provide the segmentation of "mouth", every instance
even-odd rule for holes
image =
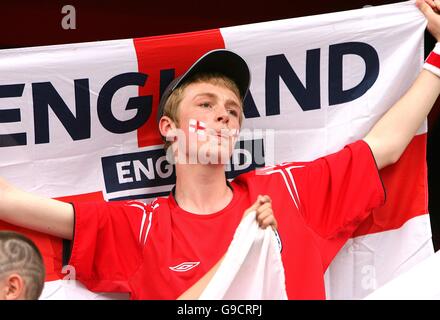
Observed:
[[[219,139],[229,139],[230,137],[229,135],[225,134],[216,133],[218,134],[214,135]]]
[[[216,130],[213,135],[219,138],[224,139],[234,138],[238,137],[238,130],[236,129],[220,129],[222,130]]]

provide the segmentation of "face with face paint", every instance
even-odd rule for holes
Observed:
[[[242,111],[241,102],[234,92],[224,86],[201,82],[199,83],[193,83],[187,86],[184,91],[183,98],[179,106],[179,125],[180,133],[172,147],[177,148],[180,156],[181,150],[185,150],[185,160],[190,163],[215,164],[219,163],[223,164],[227,163],[232,153],[234,145],[237,139],[240,126],[240,118]]]

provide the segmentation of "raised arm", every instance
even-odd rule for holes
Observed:
[[[400,157],[409,143],[412,139],[432,108],[440,92],[440,78],[427,70],[422,70],[418,77],[410,88],[388,111],[375,125],[363,140],[369,145],[372,151],[379,169],[396,162]],[[434,2],[429,0],[417,0],[417,5],[428,20],[428,29],[438,42],[440,40],[440,16]]]
[[[66,239],[73,239],[74,214],[72,205],[67,203],[47,198],[41,197],[25,192],[10,185],[4,179],[0,178],[0,220],[22,227],[45,233]]]

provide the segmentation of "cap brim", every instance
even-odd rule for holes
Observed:
[[[216,49],[218,50],[213,50],[207,53],[200,58],[188,69],[186,73],[181,76],[172,89],[173,91],[175,89],[197,74],[202,73],[217,73],[222,74],[229,78],[235,82],[240,92],[241,97],[243,100],[249,88],[250,82],[250,72],[247,64],[243,58],[234,52],[224,49]]]
[[[166,89],[160,100],[157,118],[158,122],[163,114],[163,109],[166,101],[173,91],[186,82],[198,74],[221,74],[229,78],[236,84],[241,96],[242,101],[247,93],[250,85],[251,77],[249,68],[245,60],[237,54],[231,51],[224,49],[217,49],[208,52],[197,60],[185,73],[171,82]]]

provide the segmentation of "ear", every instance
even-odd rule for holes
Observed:
[[[171,133],[176,130],[176,125],[172,119],[167,116],[164,116],[160,119],[159,124],[159,130],[162,136],[166,137],[169,136],[173,136],[175,135]]]
[[[23,300],[25,297],[24,279],[18,274],[14,273],[5,278],[5,288],[4,286],[5,291],[5,300]]]

